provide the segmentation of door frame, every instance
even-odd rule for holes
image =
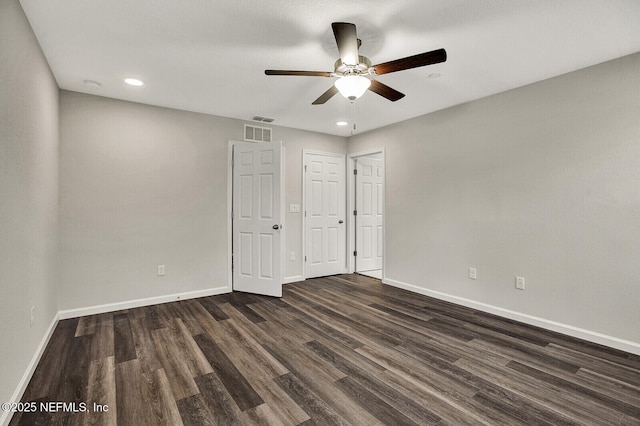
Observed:
[[[286,232],[285,195],[285,161],[286,157],[284,143],[281,141],[263,142],[257,141],[244,141],[228,140],[228,147],[227,172],[227,286],[228,292],[233,292],[233,271],[232,267],[233,255],[233,222],[232,218],[233,202],[233,148],[235,144],[242,143],[253,143],[257,144],[266,143],[280,143],[281,147],[281,158],[280,195],[282,230]],[[285,263],[284,259],[286,238],[283,231],[280,241],[280,252],[281,286],[284,282],[285,270]]]
[[[383,254],[382,265],[382,282],[386,279],[385,273],[386,267],[386,186],[386,156],[384,148],[374,149],[356,152],[347,155],[347,204],[348,208],[347,221],[347,228],[348,236],[347,241],[348,273],[355,273],[355,258],[352,254],[356,247],[355,228],[355,219],[353,213],[356,209],[356,199],[355,201],[356,183],[353,171],[355,168],[357,158],[377,154],[381,154],[383,165],[383,200],[382,204],[383,216],[383,223],[382,250]]]
[[[302,279],[304,280],[308,279],[307,272],[307,263],[305,259],[307,255],[306,250],[306,188],[305,159],[307,154],[328,156],[341,158],[345,158],[345,173],[348,171],[346,154],[342,153],[328,152],[307,149],[303,149],[302,154],[301,182],[302,190],[302,229],[301,227],[302,243]],[[348,259],[349,220],[348,219],[348,210],[344,212],[347,218],[345,225],[347,226],[346,230],[345,241],[346,245],[345,250],[345,255]],[[344,259],[345,268],[344,273],[348,272],[348,264],[347,259]],[[347,206],[348,194],[345,202],[345,209]],[[345,185],[348,185],[347,181],[348,177],[345,181]],[[348,186],[344,189],[348,190]]]

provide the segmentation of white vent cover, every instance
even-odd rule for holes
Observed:
[[[272,130],[271,128],[255,126],[246,124],[244,126],[244,140],[252,142],[272,142]]]

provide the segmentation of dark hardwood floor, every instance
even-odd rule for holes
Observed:
[[[484,425],[640,425],[640,357],[387,286],[375,279],[354,275],[344,275],[285,285],[282,299],[235,293],[60,321],[22,400],[26,402],[74,402],[78,412],[67,412],[75,406],[59,407],[57,412],[16,413],[10,424],[173,425],[243,424]],[[94,412],[94,403],[109,410]]]

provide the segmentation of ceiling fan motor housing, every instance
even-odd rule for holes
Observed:
[[[368,74],[371,67],[371,61],[367,57],[359,55],[358,58],[359,63],[354,66],[345,65],[340,58],[334,63],[334,72],[340,75],[363,74]]]

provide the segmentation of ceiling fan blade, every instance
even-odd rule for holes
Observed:
[[[440,49],[423,53],[372,66],[376,75],[380,75],[404,70],[438,63],[446,61],[447,57],[445,49]]]
[[[312,76],[327,77],[331,77],[332,73],[328,72],[310,71],[301,71],[279,70],[265,70],[265,74],[268,75],[294,76]]]
[[[333,85],[311,104],[316,105],[323,104],[326,102],[337,93],[338,93],[338,89]]]
[[[335,22],[331,24],[333,30],[342,63],[346,65],[358,65],[359,61],[358,52],[358,46],[356,30],[356,25],[349,23]]]
[[[368,89],[369,90],[380,95],[393,102],[397,101],[406,95],[376,80],[371,79],[371,84]]]

